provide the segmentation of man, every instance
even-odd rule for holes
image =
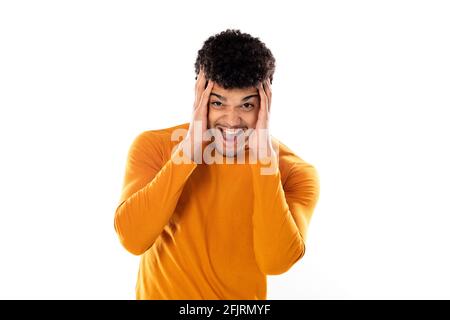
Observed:
[[[138,135],[129,150],[122,195],[115,213],[115,229],[123,246],[130,252],[141,257],[136,290],[136,299],[266,299],[266,276],[284,273],[304,255],[307,228],[318,199],[319,184],[316,170],[268,133],[271,98],[271,84],[275,67],[275,60],[270,51],[260,40],[237,30],[229,29],[206,40],[198,55],[195,66],[197,76],[193,117],[192,122],[165,129],[145,131]],[[207,144],[208,136],[212,142]]]

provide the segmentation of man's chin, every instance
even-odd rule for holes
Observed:
[[[234,158],[241,154],[245,152],[245,146],[246,145],[237,147],[236,145],[228,145],[224,143],[220,143],[222,144],[215,144],[215,150],[220,154],[228,158]]]

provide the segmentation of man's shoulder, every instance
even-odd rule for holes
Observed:
[[[159,129],[155,129],[145,130],[139,134],[149,139],[153,139],[170,138],[174,132],[178,132],[176,131],[182,132],[189,129],[189,123],[184,123],[178,125],[166,128]]]
[[[290,166],[294,164],[298,164],[311,165],[307,162],[280,140],[272,137],[272,141],[276,143],[278,146],[278,152],[280,163],[281,164],[288,166]]]
[[[309,162],[306,161],[296,153],[292,150],[285,144],[279,140],[273,137],[273,141],[278,145],[279,167],[283,182],[286,181],[291,174],[305,174],[317,176],[317,172],[315,166]]]
[[[189,123],[184,123],[178,125],[166,128],[158,129],[153,129],[145,130],[141,132],[137,135],[136,140],[141,143],[152,143],[152,144],[156,143],[171,144],[171,142],[178,142],[172,140],[177,138],[182,135],[187,131],[189,127]]]
[[[180,139],[180,136],[183,136],[189,127],[189,123],[185,123],[166,128],[158,129],[151,129],[142,131],[136,135],[132,144],[132,149],[138,150],[142,152],[151,152],[160,154],[162,158],[167,157],[170,153],[172,147],[178,143]]]

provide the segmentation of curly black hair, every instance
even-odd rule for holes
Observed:
[[[239,88],[246,88],[256,86],[260,82],[268,78],[272,82],[275,69],[275,59],[271,52],[259,38],[252,37],[250,34],[244,33],[237,29],[228,29],[210,37],[205,41],[202,48],[198,51],[198,55],[195,64],[195,73],[198,75],[201,66],[204,70],[206,79],[210,79],[226,89]]]

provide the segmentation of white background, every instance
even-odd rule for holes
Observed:
[[[134,137],[144,130],[164,128],[189,121],[194,97],[194,64],[197,52],[209,36],[229,28],[236,28],[260,38],[271,49],[277,60],[277,69],[274,77],[271,124],[272,134],[317,168],[321,178],[321,196],[311,223],[305,257],[285,274],[269,277],[268,299],[381,299],[450,298],[450,206],[449,202],[450,180],[449,123],[450,93],[450,4],[446,1],[200,1],[1,1],[0,9],[0,298],[7,299],[133,299],[139,259],[122,249],[114,232],[113,217],[120,194],[127,151]]]

